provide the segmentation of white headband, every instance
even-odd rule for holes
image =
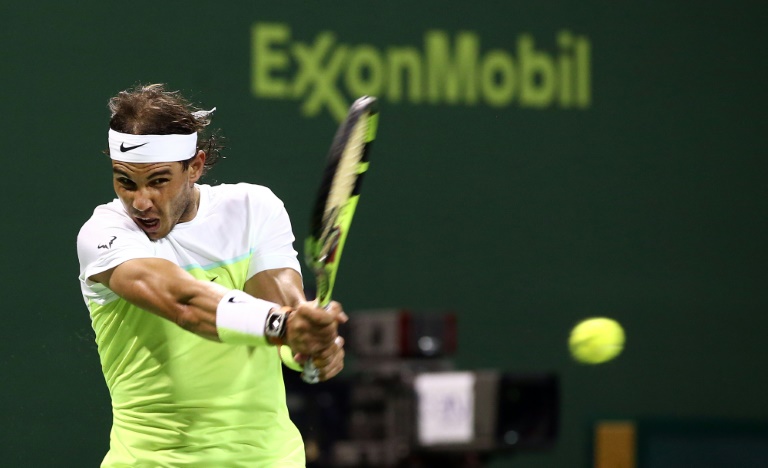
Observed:
[[[110,129],[108,135],[110,155],[111,159],[129,163],[150,163],[183,161],[191,158],[197,153],[197,132],[186,135],[177,134],[167,135],[137,135],[121,133]]]

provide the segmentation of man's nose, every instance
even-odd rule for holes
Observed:
[[[132,203],[132,207],[139,212],[145,212],[152,208],[152,202],[148,192],[146,189],[140,189],[136,190],[134,198]]]

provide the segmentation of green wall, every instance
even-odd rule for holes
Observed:
[[[337,294],[349,311],[385,307],[456,310],[461,327],[457,365],[464,369],[498,368],[507,372],[556,371],[563,381],[562,438],[553,451],[499,460],[496,466],[581,468],[589,465],[590,424],[597,417],[766,420],[768,384],[764,370],[768,298],[765,164],[766,104],[765,36],[760,2],[600,2],[441,2],[204,2],[6,2],[1,6],[2,94],[5,211],[2,222],[4,329],[0,356],[3,466],[95,466],[107,448],[110,410],[86,309],[78,292],[75,236],[95,205],[112,199],[108,160],[100,152],[106,145],[108,97],[136,83],[165,82],[206,106],[218,106],[215,122],[229,139],[228,157],[209,177],[209,182],[249,181],[270,186],[286,203],[299,238],[305,236],[309,205],[340,108],[362,90],[381,96],[381,121],[371,169],[339,279]],[[569,329],[579,318],[609,314],[626,325],[628,348],[619,360],[596,368],[572,363],[565,345]],[[319,58],[321,74],[306,66]]]

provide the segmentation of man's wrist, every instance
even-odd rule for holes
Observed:
[[[231,344],[244,344],[254,346],[263,345],[265,341],[265,328],[270,311],[281,309],[280,305],[267,301],[255,298],[239,290],[231,290],[226,293],[218,304],[216,314],[216,327],[220,341]]]
[[[270,345],[282,345],[286,344],[287,327],[291,309],[286,307],[274,307],[269,312],[265,321],[264,328],[264,335]]]

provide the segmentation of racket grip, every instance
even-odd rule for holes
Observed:
[[[305,362],[303,370],[301,377],[304,382],[310,384],[315,384],[319,382],[319,371],[310,358],[310,359]]]
[[[301,376],[302,380],[306,383],[310,384],[314,384],[319,383],[319,370],[314,364],[311,357],[305,362]],[[330,298],[326,295],[326,300],[322,302],[326,304],[322,307],[327,311],[330,305]]]

